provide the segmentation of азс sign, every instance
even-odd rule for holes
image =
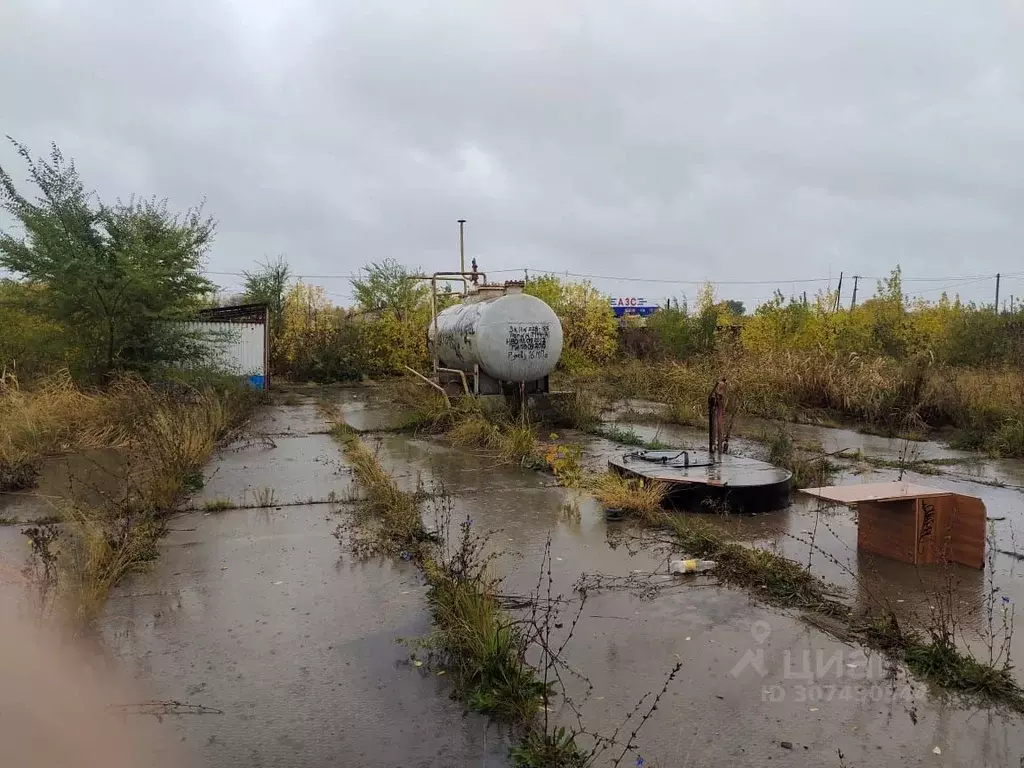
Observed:
[[[636,315],[644,317],[648,316],[660,308],[656,305],[649,305],[644,297],[609,297],[609,302],[616,316],[621,317],[625,315]]]

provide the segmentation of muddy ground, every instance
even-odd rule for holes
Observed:
[[[298,393],[287,404],[263,408],[242,440],[216,453],[191,511],[175,517],[154,568],[123,583],[111,596],[101,633],[114,663],[134,677],[145,698],[189,704],[152,723],[162,751],[190,766],[421,766],[505,766],[508,739],[450,697],[445,677],[410,663],[410,649],[397,640],[423,636],[429,629],[421,577],[407,562],[356,562],[332,534],[351,509],[343,501],[352,481],[312,393]],[[680,675],[637,739],[648,765],[947,766],[1017,766],[1024,760],[1024,737],[1020,717],[945,700],[901,675],[891,678],[879,659],[784,610],[758,605],[746,592],[718,585],[713,574],[674,581],[664,574],[669,551],[627,524],[607,522],[591,498],[554,486],[550,475],[495,464],[496,460],[437,441],[384,432],[366,438],[405,487],[443,488],[451,494],[454,519],[470,516],[477,531],[491,531],[507,593],[526,594],[535,588],[546,539],[552,538],[554,591],[568,598],[564,633],[580,599],[573,587],[587,573],[588,595],[565,657],[582,676],[565,681],[588,729],[611,733],[644,694],[660,689],[673,663],[683,663]],[[908,615],[925,613],[944,576],[856,553],[853,511],[818,507],[795,496],[792,508],[771,515],[714,519],[743,540],[775,547],[802,563],[808,560],[807,533],[819,521],[814,543],[833,557],[810,553],[812,570],[846,588],[852,604],[881,591]],[[1022,465],[1003,462],[946,467],[947,474],[909,479],[983,497],[1000,547],[1014,551],[1021,518]],[[399,414],[364,389],[330,393],[349,423],[360,429],[385,429]],[[967,629],[985,627],[986,575],[958,568],[952,572],[962,622]],[[837,430],[793,427],[831,451],[850,446],[887,458],[905,452],[906,444]],[[997,555],[993,577],[1015,604],[1024,595],[1015,557]],[[580,436],[595,467],[620,448],[602,439]],[[0,528],[0,555],[15,563],[22,544],[14,527]],[[841,482],[875,481],[895,475],[851,464]],[[702,436],[694,430],[660,430],[663,442],[700,445]],[[558,698],[551,716],[570,724],[577,721],[570,706]],[[238,505],[272,502],[263,509],[203,510],[226,500]],[[757,455],[758,445],[734,440],[735,449]],[[918,451],[944,455],[942,446],[918,443]],[[651,437],[656,427],[635,427]]]

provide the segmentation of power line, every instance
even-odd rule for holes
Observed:
[[[494,270],[485,270],[486,274],[504,274],[528,271],[533,274],[574,277],[585,279],[625,282],[691,285],[702,285],[706,283],[717,285],[769,285],[826,283],[833,282],[831,277],[806,278],[802,277],[790,278],[779,277],[763,280],[719,280],[707,279],[695,280],[673,279],[665,277],[641,277],[629,275],[608,275],[537,269],[533,267],[520,267]],[[990,279],[994,280],[996,276],[995,273],[934,277],[901,277],[901,282],[907,283],[918,282],[943,282],[978,281]],[[291,276],[300,279],[356,279],[364,276],[364,271],[335,274],[295,274]],[[245,272],[217,271],[207,270],[206,275],[245,277]],[[1024,276],[1024,271],[1001,274],[1003,279],[1015,279]],[[876,280],[889,278],[864,275],[859,275],[859,279]]]
[[[937,288],[926,289],[918,291],[917,294],[922,294],[940,292],[946,292],[966,286],[973,285],[993,279],[994,279],[994,276],[986,276],[955,283]]]
[[[715,285],[767,285],[801,283],[826,283],[830,281],[829,277],[819,278],[805,278],[761,280],[755,281],[727,280],[680,280],[661,277],[651,278],[628,276],[616,276],[578,273],[567,271],[560,271],[540,270],[533,268],[528,268],[531,272],[555,276],[565,276],[596,280],[607,280],[621,282],[628,282],[691,285],[701,285],[708,283]]]

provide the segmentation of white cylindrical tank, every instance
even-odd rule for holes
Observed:
[[[476,364],[488,376],[501,381],[524,382],[542,379],[556,369],[563,343],[562,327],[556,314],[543,300],[527,294],[511,293],[493,298],[455,305],[438,313],[436,320],[438,341],[437,353],[441,366],[471,372]],[[428,340],[433,351],[435,342],[435,330],[433,322],[428,330]]]

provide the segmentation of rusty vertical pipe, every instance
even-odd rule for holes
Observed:
[[[713,463],[715,454],[715,410],[716,392],[714,387],[708,397],[708,449],[710,458]]]
[[[464,238],[464,225],[467,220],[462,219],[458,220],[459,226],[459,236],[460,258],[460,273],[465,273],[465,261]]]
[[[440,342],[438,333],[437,310],[437,276],[431,277],[431,306],[432,320],[434,329],[433,358],[434,375],[439,378],[439,344]]]

